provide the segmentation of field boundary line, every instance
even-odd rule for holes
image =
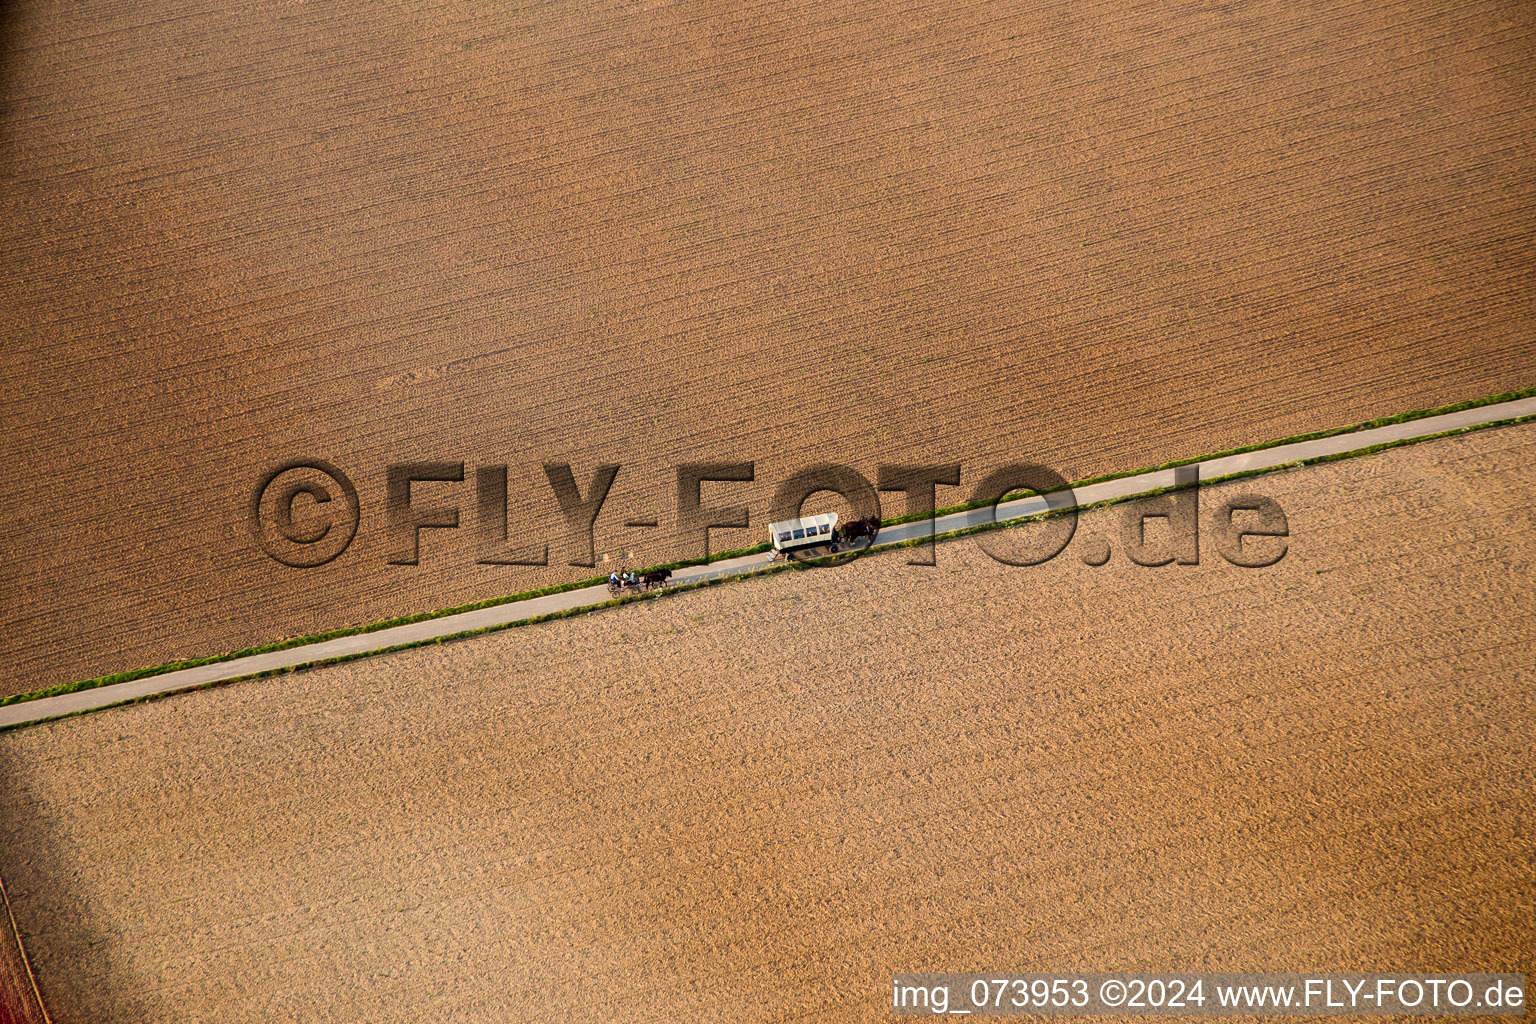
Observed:
[[[21,936],[4,881],[0,875],[0,903],[3,903],[11,936],[25,972],[37,1010],[41,1013],[43,1024],[53,1024],[53,1020],[43,1001],[35,974]]]
[[[708,563],[675,563],[674,585],[661,592],[613,598],[602,581],[583,581],[540,592],[385,624],[376,628],[327,634],[265,649],[141,672],[129,679],[110,676],[49,689],[0,702],[0,730],[245,679],[328,664],[580,614],[739,578],[802,567],[796,563],[770,564],[766,545],[723,554]],[[1084,510],[1188,487],[1212,484],[1522,421],[1536,417],[1536,388],[1511,401],[1465,403],[1454,412],[1394,417],[1382,426],[1363,426],[1303,436],[1307,439],[1255,446],[1070,485],[1071,490],[1002,501],[994,514],[989,506],[962,505],[936,511],[932,520],[901,518],[883,524],[875,550],[890,549],[969,535],[1075,509]],[[1180,482],[1175,471],[1190,466],[1199,467],[1195,482]]]

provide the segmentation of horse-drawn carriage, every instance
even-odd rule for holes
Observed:
[[[856,546],[859,539],[866,538],[872,543],[879,526],[878,518],[871,517],[853,520],[840,525],[837,512],[818,515],[783,521],[769,524],[770,538],[775,560],[780,556],[793,557],[798,553],[824,547],[828,553],[836,553],[843,547]]]
[[[656,569],[644,573],[616,572],[609,575],[608,586],[610,594],[617,596],[627,593],[637,593],[649,590],[656,586],[664,585],[672,575],[672,569]]]

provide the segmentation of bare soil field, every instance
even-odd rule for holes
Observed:
[[[718,549],[756,542],[775,483],[810,462],[962,461],[965,494],[987,469],[1018,458],[1047,463],[1072,479],[1532,385],[1536,291],[1536,7],[1516,0],[1208,3],[740,3],[286,4],[8,3],[0,107],[0,224],[9,271],[0,280],[0,450],[8,468],[0,479],[0,693],[426,611],[592,574],[573,567],[540,463],[570,462],[583,489],[597,463],[624,465],[597,529],[601,553],[649,564],[677,555],[672,467],[681,461],[756,460],[753,529],[718,532]],[[267,559],[247,531],[249,494],[264,472],[296,456],[328,459],[356,481],[363,517],[353,546],[328,566],[300,571]],[[391,566],[383,501],[386,465],[426,459],[466,462],[466,483],[421,485],[418,501],[459,506],[465,528],[427,533],[419,567]],[[475,466],[508,464],[512,529],[552,539],[549,567],[479,566],[469,529]]]
[[[1198,566],[1085,565],[1079,553],[1118,531],[1119,508],[1086,513],[1071,548],[1042,568],[1001,567],[963,541],[941,546],[932,569],[887,553],[832,570],[786,573],[499,634],[180,696],[0,734],[0,862],[51,1010],[60,1021],[832,1021],[881,1019],[893,970],[1531,970],[1536,964],[1536,603],[1535,424],[1492,430],[1201,492],[1206,518],[1234,488],[1273,497],[1290,515],[1290,550],[1276,566],[1244,571],[1207,552]]]

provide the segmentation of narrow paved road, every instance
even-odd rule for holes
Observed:
[[[210,683],[400,646],[507,624],[549,613],[594,606],[610,599],[605,585],[599,585],[263,654],[258,654],[97,688],[0,707],[0,728],[105,707],[145,697],[172,693]],[[1357,451],[1385,443],[1429,436],[1461,428],[1536,415],[1536,396],[1413,421],[1203,461],[1180,471],[1166,470],[1116,479],[1044,497],[1034,496],[998,505],[997,521],[1015,520],[1072,504],[1084,505],[1140,494],[1175,484],[1175,472],[1187,473],[1198,467],[1199,479],[1210,480],[1245,471],[1272,468],[1297,461]],[[673,577],[674,585],[754,572],[770,564],[769,552],[679,570]],[[931,528],[939,534],[988,523],[994,514],[988,509],[977,509],[936,518]],[[881,529],[877,548],[897,544],[923,536],[931,525],[917,522]]]

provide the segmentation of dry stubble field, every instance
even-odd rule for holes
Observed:
[[[649,563],[673,556],[671,466],[687,460],[757,460],[756,529],[720,535],[724,548],[757,540],[771,487],[809,461],[963,460],[967,487],[1004,460],[1039,460],[1074,478],[1532,385],[1536,7],[1519,0],[1205,3],[1031,2],[890,3],[290,4],[29,0],[5,5],[0,83],[0,229],[9,272],[0,277],[0,521],[0,694],[467,602],[581,575],[558,542],[547,570],[478,567],[466,532],[430,535],[419,569],[385,566],[384,465],[425,458],[511,464],[514,525],[538,532],[553,518],[539,463],[625,464],[598,530],[601,549]],[[265,559],[246,533],[246,495],[267,468],[295,456],[327,457],[357,480],[365,515],[353,548],[327,567],[300,573]],[[421,496],[473,509],[469,486],[436,485]],[[622,524],[649,514],[662,524],[648,533]]]
[[[1279,500],[1291,516],[1292,550],[1272,569],[1239,571],[1207,552],[1198,567],[1084,566],[1075,545],[1042,569],[1001,568],[964,542],[940,546],[937,568],[909,567],[894,553],[833,570],[784,574],[440,646],[212,690],[0,734],[0,860],[53,1012],[60,1021],[878,1021],[893,969],[1530,970],[1536,966],[1536,625],[1531,581],[1536,570],[1536,425],[1528,423],[1238,484]],[[1084,515],[1081,542],[1114,532],[1118,509]],[[1202,492],[1208,513],[1231,484]]]

